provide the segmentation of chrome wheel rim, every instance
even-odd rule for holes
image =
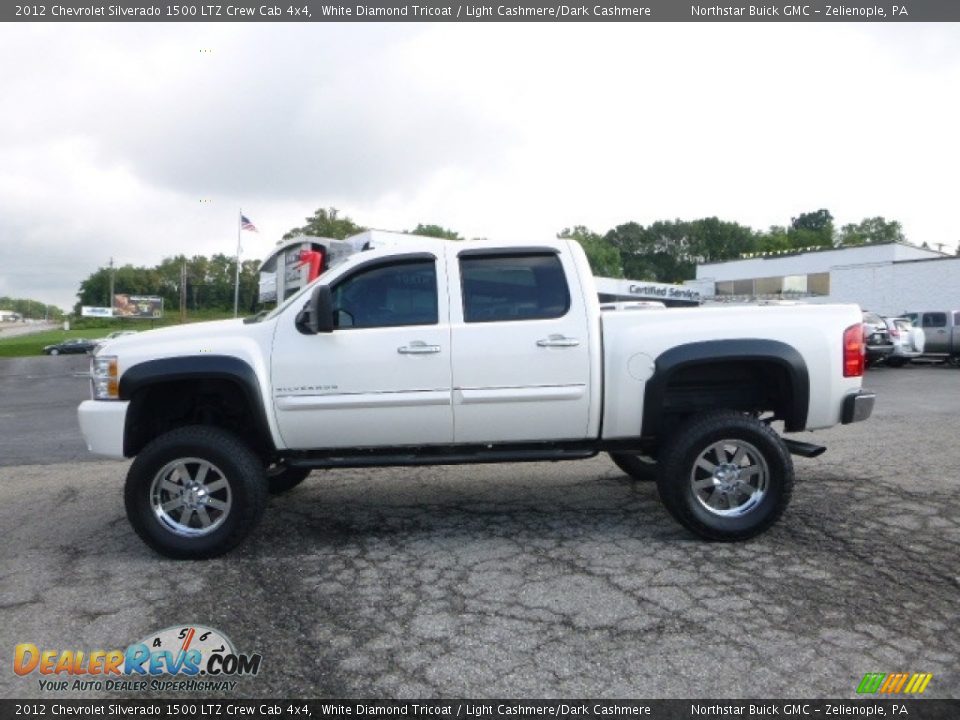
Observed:
[[[769,467],[762,453],[752,444],[740,439],[725,439],[712,444],[699,454],[690,473],[691,486],[698,503],[711,514],[723,517],[743,516],[758,506],[768,491],[770,476]]]
[[[151,507],[158,521],[168,530],[177,535],[185,537],[200,537],[212,533],[224,523],[230,512],[232,504],[232,492],[225,474],[217,467],[208,461],[199,458],[187,457],[168,462],[155,476],[150,487]]]

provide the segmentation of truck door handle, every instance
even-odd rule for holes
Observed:
[[[557,334],[552,334],[547,338],[538,340],[536,344],[540,347],[574,347],[579,346],[580,343],[578,339],[565,337],[565,336]]]
[[[403,354],[428,354],[439,353],[442,348],[438,345],[429,345],[421,341],[413,341],[407,345],[397,348],[398,353]]]

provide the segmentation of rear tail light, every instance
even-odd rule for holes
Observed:
[[[861,377],[864,371],[865,359],[864,327],[861,322],[849,327],[844,331],[843,340],[843,377]]]
[[[893,338],[899,338],[900,336],[900,331],[895,325],[889,328],[889,335]]]

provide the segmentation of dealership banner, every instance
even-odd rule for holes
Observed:
[[[672,720],[691,718],[819,718],[830,717],[907,718],[911,720],[954,720],[960,716],[960,700],[921,700],[912,698],[884,701],[784,699],[746,701],[717,699],[680,700],[511,700],[497,699],[393,700],[241,699],[228,697],[198,699],[102,700],[0,700],[0,720],[29,716],[42,717],[60,716],[107,717],[138,716],[192,718],[234,718],[238,717],[273,718],[334,718],[349,717],[460,718],[474,720],[481,718],[637,718],[655,720]]]
[[[156,296],[117,294],[114,298],[113,312],[115,316],[121,317],[154,319],[163,317],[163,298]]]
[[[517,0],[490,3],[423,0],[416,2],[373,0],[357,3],[322,0],[295,0],[291,3],[259,3],[225,4],[186,2],[171,4],[138,0],[122,3],[116,1],[63,0],[59,2],[1,6],[0,21],[65,22],[412,22],[741,22],[907,22],[960,21],[960,3],[940,0],[901,0],[897,2],[806,2],[790,3],[696,2],[672,0],[608,0],[579,4],[554,0]]]

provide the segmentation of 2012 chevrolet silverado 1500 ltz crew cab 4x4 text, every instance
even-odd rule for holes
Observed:
[[[786,434],[867,419],[875,396],[861,389],[864,355],[861,311],[855,306],[734,307],[601,312],[587,259],[577,242],[557,240],[526,246],[411,238],[399,245],[357,251],[265,316],[156,330],[111,341],[92,358],[92,398],[79,406],[80,424],[90,452],[133,459],[125,485],[126,514],[140,538],[162,554],[180,558],[214,557],[236,546],[261,517],[268,494],[292,489],[314,469],[352,467],[584,459],[605,451],[638,476],[653,468],[661,500],[674,518],[695,534],[710,540],[743,540],[764,531],[779,518],[790,500],[793,478],[791,452],[813,457],[825,448],[782,438],[770,423],[780,421]]]

